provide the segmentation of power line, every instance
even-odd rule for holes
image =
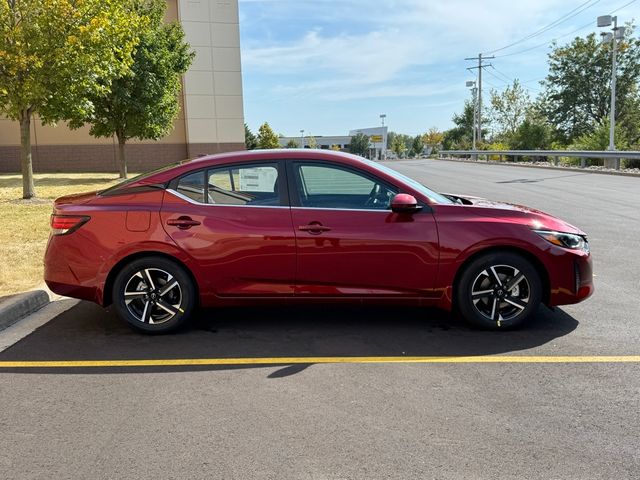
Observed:
[[[508,77],[507,75],[495,68],[492,64],[491,66],[496,73],[500,75],[500,77],[489,70],[485,71],[495,78],[499,80],[505,85],[509,86],[514,83],[514,79]],[[525,83],[529,83],[537,80],[530,80],[526,82],[519,82],[521,87],[522,88],[529,91],[540,92],[541,90],[531,87],[526,86]],[[500,88],[493,85],[496,88]]]
[[[486,72],[490,74],[495,78],[508,85],[514,82],[513,80],[499,70],[492,64],[490,65],[497,74],[493,74],[490,70]],[[544,43],[518,52],[496,56],[495,58],[501,58],[527,52],[549,44],[549,41]],[[575,33],[593,24],[594,23],[590,22],[572,31],[557,37],[551,41],[555,41],[559,39]],[[524,82],[520,82],[524,89],[536,92],[541,92],[541,90],[536,88],[528,87],[524,84],[542,80],[544,79],[540,79],[538,80],[531,80]],[[610,12],[611,15],[619,11],[636,2],[638,0],[631,0]],[[508,82],[504,81],[508,78]]]
[[[560,39],[576,33],[588,27],[593,25],[593,20],[583,25],[572,31],[556,37],[546,42],[515,52],[500,55],[495,58],[500,58],[507,57],[529,52],[530,51],[547,46],[552,42],[556,41]],[[611,15],[628,6],[636,2],[638,0],[631,0],[631,1],[617,8],[610,13]]]
[[[514,80],[510,78],[505,74],[499,70],[493,65],[491,65],[492,69],[499,75],[504,78],[507,82],[511,83]]]
[[[495,74],[489,70],[485,71],[493,77],[501,82],[502,84],[507,85],[511,82],[509,81],[507,81],[499,77]]]
[[[496,89],[500,90],[502,88],[500,87],[499,87],[485,79],[484,82],[488,84],[490,86],[495,88]]]
[[[600,2],[602,0],[588,0],[581,4],[555,21],[528,35],[519,40],[518,40],[500,48],[488,52],[486,53],[492,54],[506,49],[524,42],[550,30],[590,8]]]

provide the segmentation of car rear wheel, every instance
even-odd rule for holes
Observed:
[[[540,277],[535,267],[526,259],[519,255],[508,252],[497,252],[481,256],[470,263],[461,274],[456,290],[456,307],[465,319],[472,324],[487,329],[504,329],[517,327],[526,322],[538,308],[541,301],[542,287]]]
[[[181,266],[165,258],[149,256],[135,260],[122,269],[115,278],[113,289],[114,305],[119,316],[135,329],[147,333],[165,333],[177,330],[188,322],[196,302],[195,287],[191,278]]]

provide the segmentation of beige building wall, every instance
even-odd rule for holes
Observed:
[[[183,90],[180,100],[181,110],[170,133],[158,141],[130,141],[127,146],[129,171],[142,171],[201,154],[244,149],[244,125],[238,17],[238,0],[167,0],[167,22],[179,19],[185,31],[186,38],[196,53],[192,66],[183,79]],[[33,162],[35,172],[58,171],[117,171],[114,138],[95,138],[89,135],[87,127],[71,131],[63,121],[55,126],[43,126],[36,117],[32,123]],[[0,117],[0,172],[19,171],[19,123]]]

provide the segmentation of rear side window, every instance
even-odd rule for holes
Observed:
[[[192,173],[181,178],[178,183],[176,190],[181,194],[199,203],[205,203],[205,171],[200,171],[198,172]]]
[[[194,201],[200,203],[220,205],[262,206],[279,206],[281,202],[281,189],[287,187],[280,185],[278,163],[262,163],[247,165],[233,165],[194,172],[179,178],[174,187],[176,191]]]
[[[278,164],[266,164],[224,167],[208,170],[208,194],[207,203],[223,205],[275,206],[280,204],[280,191],[278,179]]]

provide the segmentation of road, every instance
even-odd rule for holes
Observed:
[[[134,334],[110,312],[88,303],[78,304],[0,354],[0,360],[138,360],[241,357],[260,358],[285,357],[510,356],[506,363],[341,363],[77,368],[0,370],[0,478],[25,479],[75,478],[108,479],[432,479],[636,479],[640,477],[640,363],[597,362],[604,355],[639,355],[640,259],[640,179],[572,172],[424,160],[389,162],[391,166],[443,192],[462,193],[525,204],[558,215],[588,232],[595,261],[596,293],[587,302],[550,311],[543,306],[531,326],[515,332],[483,332],[470,329],[436,310],[374,308],[232,309],[202,311],[192,330],[173,336],[149,337]],[[587,355],[586,363],[531,363],[541,357]]]

